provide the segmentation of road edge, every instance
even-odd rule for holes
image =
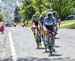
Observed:
[[[17,61],[17,57],[14,44],[11,34],[11,31],[9,29],[9,33],[8,36],[9,34],[9,39],[11,51],[13,61]]]

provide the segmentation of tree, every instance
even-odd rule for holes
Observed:
[[[32,0],[32,4],[36,11],[39,11],[41,14],[42,10],[42,0]]]
[[[21,5],[21,10],[19,11],[24,20],[29,19],[31,18],[34,13],[38,11],[39,13],[40,11],[40,14],[45,11],[47,11],[51,9],[54,9],[52,10],[57,11],[57,14],[63,19],[61,20],[65,19],[66,16],[73,14],[73,11],[75,7],[75,1],[73,0],[23,0],[23,5]]]
[[[75,16],[75,1],[72,1],[73,5],[73,13]]]
[[[57,11],[59,16],[61,16],[62,20],[66,18],[65,17],[73,13],[72,8],[73,8],[72,1],[73,0],[53,0],[52,4],[53,3],[52,5],[53,9],[53,10]]]
[[[2,16],[3,18],[1,11],[0,13],[0,21],[2,21]]]
[[[19,12],[19,9],[17,5],[14,12],[15,13],[14,16],[14,22],[20,22],[21,18],[21,15],[20,17],[18,10]]]
[[[35,9],[35,10],[40,12],[40,14],[44,11],[45,11],[51,8],[51,2],[48,2],[51,0],[32,0],[32,4]]]
[[[19,6],[21,7],[19,13],[22,17],[24,21],[29,20],[30,20],[32,16],[35,12],[35,10],[32,5],[32,1],[30,0],[23,0],[23,5]]]

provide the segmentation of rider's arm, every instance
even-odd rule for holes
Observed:
[[[57,22],[56,18],[53,18],[53,22],[54,26],[57,26]]]
[[[47,17],[46,19],[45,17],[43,23],[44,26],[47,25],[48,21]]]
[[[43,28],[46,29],[45,25],[47,25],[47,18],[44,18],[43,23]]]

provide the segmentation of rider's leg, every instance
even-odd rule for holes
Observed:
[[[60,27],[60,22],[59,24],[59,29]]]
[[[58,34],[58,27],[57,24],[54,28],[54,32],[55,32],[54,36],[56,39],[56,35]]]
[[[53,47],[55,44],[55,37],[53,33],[51,36],[51,43]]]
[[[37,26],[37,28],[39,39],[39,45],[41,46],[42,45],[41,40],[41,31],[40,27]]]
[[[53,50],[54,53],[55,51],[55,47],[54,49],[55,41],[54,31],[51,36],[51,42]]]
[[[35,28],[33,32],[34,32],[34,36],[35,34]]]
[[[45,38],[44,43],[47,44],[47,39],[48,33],[46,28],[44,28],[44,40]]]

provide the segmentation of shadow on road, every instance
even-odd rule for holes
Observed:
[[[51,56],[62,56],[59,54],[54,54]]]
[[[52,59],[44,58],[33,58],[25,59],[21,58],[23,59],[18,59],[18,61],[23,61],[21,60],[26,61],[50,61]]]
[[[38,47],[40,48],[35,48],[41,50],[46,49],[43,47]]]
[[[58,58],[39,58],[33,57],[23,58],[19,57],[18,56],[17,61],[75,61],[75,59],[70,59],[70,57]],[[11,56],[10,58],[9,56],[9,58],[2,60],[5,61],[13,61]],[[0,61],[2,61],[1,59]]]
[[[25,58],[18,59],[18,61],[57,61],[55,60],[59,61],[63,59],[62,58],[60,59],[56,59],[44,58],[38,58],[34,57],[32,58],[27,58],[23,59]]]
[[[60,46],[56,45],[53,47],[58,48],[62,46]]]
[[[55,37],[55,39],[61,39],[59,37]]]

